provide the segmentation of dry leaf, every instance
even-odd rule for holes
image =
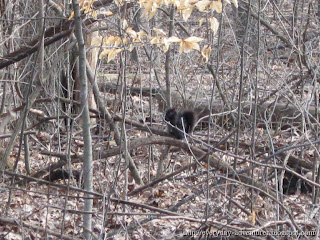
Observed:
[[[122,40],[120,37],[116,36],[110,36],[106,38],[104,42],[104,46],[111,46],[115,47],[119,46]]]
[[[68,19],[69,20],[73,19],[74,17],[74,11],[72,11]]]
[[[151,39],[150,42],[152,44],[158,45],[163,42],[163,39],[160,37],[155,37]]]
[[[156,28],[153,28],[153,29],[156,33],[158,35],[162,37],[166,36],[166,32],[165,34],[164,30]]]
[[[157,10],[158,6],[159,5],[155,2],[157,1],[140,1],[140,6],[145,8],[144,9],[143,14],[148,16],[149,19],[152,19],[154,16]]]
[[[219,23],[217,19],[214,17],[213,17],[209,19],[210,25],[210,27],[214,34],[215,35],[219,27]]]
[[[210,7],[213,11],[214,10],[218,13],[222,13],[222,5],[221,0],[217,1],[213,1],[210,5]]]
[[[116,55],[122,51],[122,49],[111,49],[108,55],[108,58],[107,63],[113,60],[116,56]]]
[[[126,19],[124,19],[122,23],[122,28],[125,29],[128,27],[128,24]]]
[[[238,8],[238,1],[236,0],[231,0],[235,7]]]
[[[194,6],[190,5],[189,1],[187,0],[183,0],[178,3],[177,1],[177,4],[179,4],[179,6],[177,6],[177,11],[181,13],[183,17],[184,21],[188,21],[187,20],[190,16],[194,8]]]
[[[205,18],[201,18],[199,21],[199,26],[202,26],[204,19]]]
[[[181,42],[182,40],[177,37],[173,36],[168,38],[163,38],[163,42],[164,46],[163,48],[164,52],[168,51],[170,44],[175,42],[178,43],[176,42]]]
[[[208,0],[202,0],[204,1],[200,1],[195,4],[195,5],[198,9],[200,12],[204,12],[207,7],[211,2]]]
[[[137,32],[135,31],[130,27],[129,28],[128,27],[126,31],[132,38],[136,38],[137,36]]]
[[[254,209],[252,212],[252,215],[248,216],[248,219],[254,226],[256,222],[256,213]]]
[[[211,51],[211,47],[207,45],[206,45],[202,48],[201,53],[201,54],[203,58],[205,63],[206,63],[208,62]]]
[[[120,7],[124,5],[124,4],[123,0],[116,0],[114,1],[117,6]]]
[[[181,40],[180,44],[180,48],[179,52],[182,53],[182,52],[187,53],[193,50],[194,49],[200,51],[200,48],[198,42],[202,41],[204,39],[197,37],[190,37],[184,40]]]
[[[134,44],[131,43],[129,47],[129,50],[131,53],[134,48]]]
[[[194,6],[189,6],[191,7],[185,8],[185,9],[181,11],[184,21],[187,21],[191,14],[194,8]]]
[[[101,13],[107,16],[111,16],[115,14],[113,12],[108,10],[108,11],[103,12]]]

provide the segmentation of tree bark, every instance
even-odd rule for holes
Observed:
[[[84,185],[84,189],[91,192],[93,188],[92,183],[93,174],[92,167],[92,142],[90,130],[90,119],[88,103],[88,90],[86,70],[86,57],[85,46],[82,29],[82,21],[80,17],[80,9],[79,4],[77,0],[72,0],[73,7],[75,14],[75,35],[77,39],[78,44],[79,62],[79,76],[81,85],[80,89],[82,112],[83,133],[84,145],[83,171]],[[84,237],[87,239],[91,239],[92,225],[92,208],[93,201],[91,195],[86,192],[85,197],[84,211],[88,212],[83,215],[83,219]]]

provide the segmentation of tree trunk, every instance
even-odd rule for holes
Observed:
[[[92,183],[93,172],[92,171],[92,142],[90,130],[90,120],[88,102],[88,89],[86,71],[86,56],[85,47],[82,29],[82,22],[80,16],[80,11],[79,4],[77,0],[73,0],[73,6],[75,14],[75,33],[77,40],[78,44],[79,58],[79,77],[81,85],[80,92],[81,97],[80,97],[82,109],[83,136],[84,142],[84,155],[83,159],[84,163],[83,167],[84,185],[84,189],[91,192],[93,188]],[[85,213],[83,219],[84,237],[87,239],[91,239],[92,225],[92,214],[88,212],[92,212],[92,204],[93,202],[90,194],[86,193],[85,198],[84,211],[89,213]]]

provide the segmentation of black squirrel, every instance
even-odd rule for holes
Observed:
[[[172,109],[168,109],[165,115],[165,120],[169,122],[171,124],[168,124],[169,132],[171,135],[178,139],[183,139],[185,134],[184,133],[183,128],[185,131],[185,133],[190,134],[193,130],[196,120],[196,115],[194,111],[189,111],[191,110],[180,112],[182,113],[177,113],[175,109],[171,108]]]
[[[45,178],[44,176],[44,180],[48,181],[53,182],[57,180],[64,180],[69,179],[72,177],[69,175],[69,171],[66,170],[61,168],[54,171],[50,171],[49,176],[48,174]],[[81,173],[80,172],[76,170],[72,170],[72,174],[76,181],[79,182],[80,177]]]

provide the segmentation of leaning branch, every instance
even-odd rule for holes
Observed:
[[[39,36],[36,36],[33,40],[27,43],[26,46],[22,47],[19,49],[11,53],[1,58],[5,60],[0,60],[0,69],[4,68],[23,59],[37,51],[39,47]],[[45,35],[44,36],[45,39],[44,44],[45,47],[50,45],[57,41],[66,37],[72,32],[72,21],[68,21],[63,24],[59,24],[54,27],[52,27],[45,31]]]

